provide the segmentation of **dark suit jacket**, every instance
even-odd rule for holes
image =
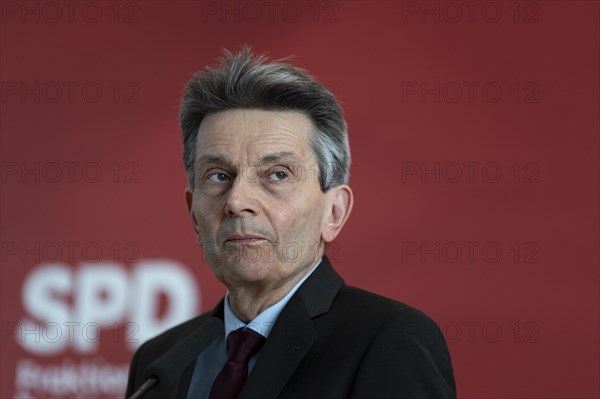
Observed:
[[[294,398],[298,399],[373,398],[456,398],[456,390],[451,361],[447,346],[438,326],[425,314],[402,303],[346,285],[324,256],[320,265],[291,298],[278,317],[263,347],[240,395],[240,399]],[[178,326],[147,342],[138,349],[133,358],[130,371],[127,396],[131,395],[144,381],[144,368],[211,317],[223,318],[223,300],[213,310]],[[192,361],[177,381],[168,387],[161,387],[160,392],[151,391],[143,398],[174,398],[185,399],[194,367]]]

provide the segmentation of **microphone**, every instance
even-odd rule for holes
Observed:
[[[216,317],[211,317],[204,323],[172,348],[157,359],[146,368],[144,372],[144,376],[147,380],[128,399],[139,399],[149,391],[155,388],[159,390],[172,384],[196,358],[216,337],[224,334],[224,325],[222,320]]]

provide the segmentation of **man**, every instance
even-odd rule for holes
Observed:
[[[168,331],[141,346],[132,360],[127,397],[137,390],[148,378],[145,368],[188,338],[191,362],[181,365],[181,374],[146,394],[147,398],[267,399],[272,398],[456,398],[456,391],[449,351],[437,325],[423,313],[402,303],[345,285],[324,254],[324,246],[338,236],[352,209],[353,197],[348,182],[350,156],[346,125],[340,106],[330,92],[300,69],[281,63],[266,63],[264,57],[253,57],[247,47],[236,55],[226,52],[218,69],[207,68],[189,81],[181,108],[185,166],[190,180],[184,196],[196,237],[215,276],[229,289],[225,297],[213,310]],[[190,338],[215,321],[222,328]]]

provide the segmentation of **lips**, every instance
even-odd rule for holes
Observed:
[[[255,243],[259,241],[265,240],[265,238],[261,236],[253,235],[240,234],[236,234],[226,238],[225,242],[235,243],[240,244],[246,244]]]

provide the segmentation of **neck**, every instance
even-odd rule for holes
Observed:
[[[229,286],[229,305],[231,309],[242,322],[248,323],[266,309],[283,299],[292,289],[313,267],[315,263],[312,263],[307,266],[278,286],[265,286],[265,284],[249,285],[245,284],[243,285]]]
[[[266,309],[281,300],[286,295],[289,290],[282,292],[274,292],[262,293],[252,292],[252,290],[238,289],[229,290],[229,305],[231,309],[239,319],[245,323],[248,323]]]

